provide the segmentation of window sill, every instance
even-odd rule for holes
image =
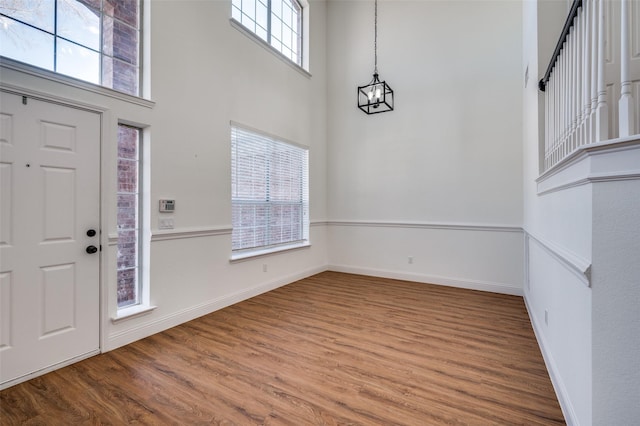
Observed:
[[[112,98],[151,109],[155,106],[155,102],[151,100],[122,92],[106,87],[81,80],[45,69],[8,58],[0,56],[0,64],[2,67],[38,77],[54,82]]]
[[[233,18],[230,18],[230,22],[231,26],[235,28],[243,34],[272,54],[277,58],[287,65],[300,73],[306,77],[311,78],[312,76],[309,71],[292,61],[270,45],[250,30],[245,27],[244,25]]]
[[[136,305],[131,307],[125,308],[118,310],[116,317],[111,318],[112,323],[116,324],[124,320],[134,318],[151,312],[157,308],[156,306],[144,305]]]
[[[231,263],[234,263],[255,258],[256,258],[288,251],[311,247],[311,243],[307,242],[288,245],[268,248],[264,249],[252,250],[244,252],[232,254],[230,260]]]

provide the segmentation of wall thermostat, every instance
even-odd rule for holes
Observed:
[[[159,200],[159,212],[174,212],[175,210],[175,200],[166,200],[162,199],[164,200]]]

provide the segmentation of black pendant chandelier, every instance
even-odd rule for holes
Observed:
[[[394,109],[394,96],[393,91],[389,85],[384,81],[380,81],[377,66],[377,0],[375,0],[374,37],[374,71],[372,80],[367,85],[358,87],[358,107],[367,114],[373,114],[391,111]]]

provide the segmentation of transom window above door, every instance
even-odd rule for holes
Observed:
[[[0,0],[0,55],[45,69],[137,96],[140,88],[140,0]]]
[[[302,66],[302,42],[303,8],[299,0],[232,0],[232,18],[241,24],[297,65]]]

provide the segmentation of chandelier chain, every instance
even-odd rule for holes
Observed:
[[[378,73],[377,66],[377,22],[378,18],[377,14],[378,4],[377,0],[375,0],[374,5],[374,73],[376,74]]]

